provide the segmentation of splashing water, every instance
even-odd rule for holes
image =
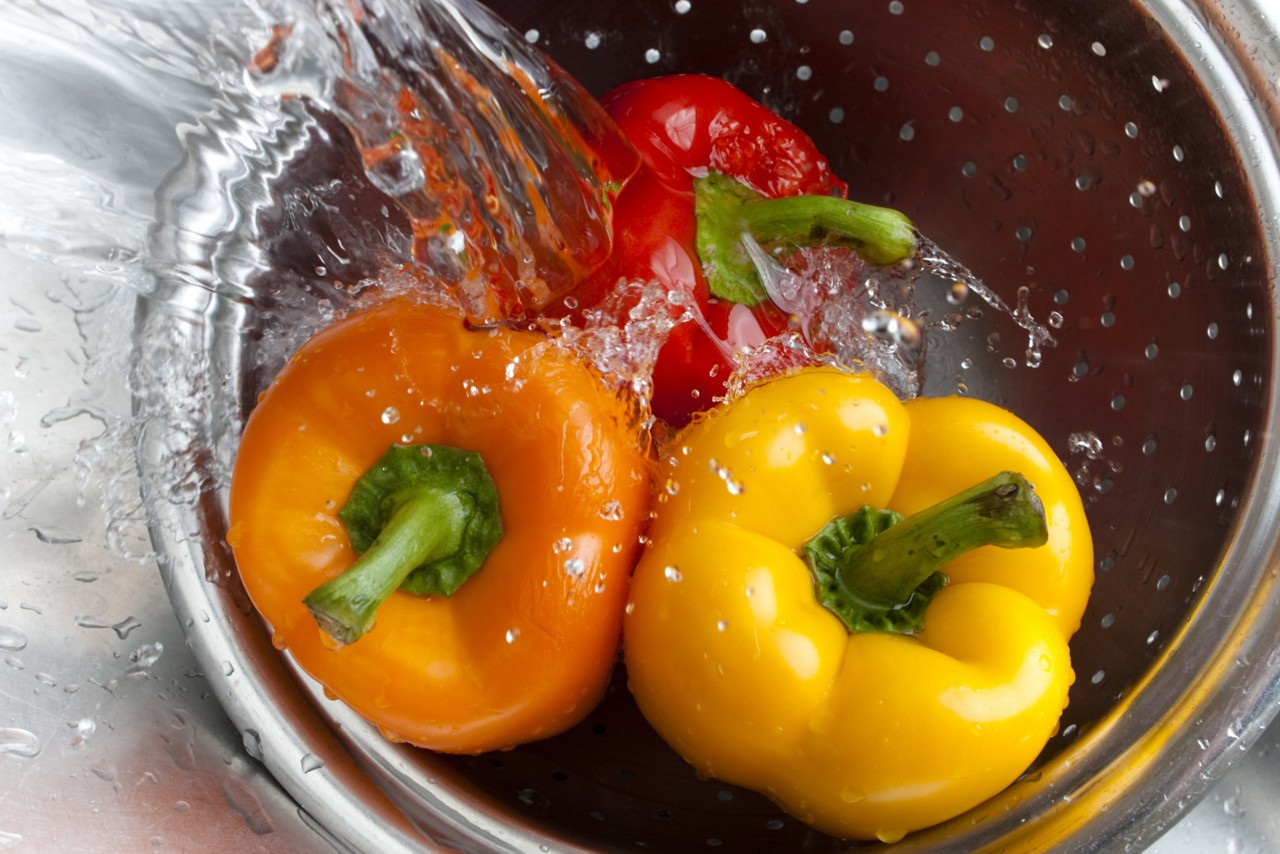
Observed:
[[[334,0],[181,0],[161,6],[141,0],[27,2],[9,11],[0,42],[15,84],[0,90],[0,108],[24,120],[0,130],[0,250],[60,271],[61,290],[46,295],[72,312],[83,346],[84,388],[45,416],[50,425],[85,413],[102,428],[82,441],[75,463],[80,489],[104,493],[108,543],[119,555],[152,560],[143,493],[197,508],[213,529],[243,419],[257,393],[300,342],[374,290],[447,292],[480,324],[542,305],[607,251],[606,213],[612,187],[634,168],[633,157],[578,85],[472,1],[351,3]],[[791,364],[820,359],[870,369],[906,398],[920,391],[932,333],[952,329],[964,315],[933,317],[915,299],[928,275],[1006,314],[1028,334],[1027,365],[1051,339],[1020,298],[1013,309],[928,241],[915,265],[877,270],[832,247],[798,252],[786,268],[761,264],[772,297],[797,318],[796,328],[742,356],[731,390]],[[674,324],[696,318],[696,308],[637,282],[628,324],[590,323],[577,330],[537,321],[585,356],[642,410],[657,350]]]
[[[470,0],[421,4],[389,0],[365,7],[321,0],[238,0],[215,2],[27,2],[7,11],[0,44],[9,84],[0,91],[2,114],[22,118],[0,130],[0,252],[55,271],[61,287],[45,295],[73,313],[83,346],[84,389],[44,417],[49,425],[85,412],[103,428],[82,442],[74,466],[82,494],[104,492],[108,543],[123,556],[151,559],[134,449],[155,448],[143,467],[155,490],[174,503],[196,504],[223,482],[230,467],[224,445],[209,449],[210,424],[232,444],[247,403],[234,390],[259,388],[294,347],[370,288],[445,288],[481,323],[546,300],[607,250],[605,186],[632,168],[631,155],[577,85]],[[211,335],[244,342],[215,360],[202,352]]]

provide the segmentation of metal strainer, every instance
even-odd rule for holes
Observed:
[[[1263,729],[1277,709],[1280,667],[1275,420],[1274,232],[1280,201],[1274,132],[1274,87],[1255,52],[1271,25],[1250,3],[1097,0],[994,2],[783,0],[521,1],[491,6],[597,94],[627,79],[676,71],[721,74],[807,129],[859,199],[900,208],[1015,308],[1047,324],[1057,342],[1030,368],[1021,330],[996,312],[971,312],[928,369],[927,394],[967,393],[1006,405],[1037,427],[1063,457],[1085,496],[1099,560],[1091,604],[1072,646],[1077,679],[1059,734],[1026,777],[985,806],[895,845],[897,851],[1141,847],[1154,840]],[[190,507],[151,502],[174,602],[233,718],[261,744],[270,770],[338,840],[372,850],[435,845],[478,850],[845,850],[849,844],[815,834],[756,794],[697,778],[645,725],[619,682],[585,723],[563,736],[500,754],[461,759],[394,747],[306,680],[291,675],[231,585],[205,581],[232,578],[216,465],[208,460],[202,501]],[[242,413],[266,379],[232,340],[197,330],[192,340],[209,350],[214,406]],[[314,270],[322,247],[290,246],[294,270]],[[148,436],[142,465],[162,469],[169,444]],[[322,182],[314,162],[283,180],[295,189]],[[141,317],[141,335],[160,334]]]

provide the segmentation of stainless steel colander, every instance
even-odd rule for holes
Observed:
[[[1274,24],[1252,3],[1086,0],[951,3],[938,0],[643,0],[492,3],[494,10],[598,94],[627,79],[677,71],[723,75],[808,130],[859,199],[898,207],[1013,306],[1048,325],[1056,341],[1031,368],[1022,331],[996,311],[974,312],[932,349],[926,394],[968,393],[1006,405],[1036,426],[1065,460],[1086,499],[1099,559],[1091,604],[1072,647],[1077,679],[1060,733],[1026,777],[986,805],[895,845],[898,850],[1138,849],[1156,838],[1267,725],[1280,699],[1279,489],[1275,477],[1276,300],[1272,290],[1280,179],[1276,164]],[[238,593],[224,539],[225,464],[235,444],[225,425],[237,423],[278,362],[254,349],[273,306],[224,307],[176,331],[144,304],[138,325],[144,390],[147,362],[186,345],[208,355],[190,389],[152,389],[146,412],[158,401],[202,400],[208,433],[189,436],[197,502],[148,496],[174,603],[232,718],[260,745],[268,767],[337,840],[371,850],[441,846],[473,850],[845,850],[851,845],[815,834],[756,794],[697,778],[646,728],[619,681],[596,713],[567,735],[500,754],[460,759],[395,747],[286,666]],[[337,272],[332,206],[378,203],[341,154],[304,156],[328,125],[318,116],[274,172],[259,220],[311,236],[262,246],[302,300],[331,297],[332,278],[356,279],[369,259],[346,256]],[[144,437],[143,470],[169,472],[173,439]],[[348,196],[315,206],[334,170],[349,176]],[[935,311],[960,310],[940,296]]]

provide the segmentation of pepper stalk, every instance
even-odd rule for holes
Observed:
[[[694,179],[697,250],[702,261],[712,295],[751,306],[769,298],[742,238],[745,232],[761,244],[782,241],[797,243],[827,239],[853,246],[864,259],[876,265],[894,264],[911,257],[916,250],[916,232],[909,219],[898,210],[866,204],[834,196],[808,195],[767,198],[733,178],[715,171]]]
[[[921,630],[925,609],[933,595],[948,582],[938,568],[964,553],[984,545],[1012,548],[1037,547],[1047,542],[1048,532],[1043,506],[1032,485],[1020,473],[1004,472],[906,518],[893,511],[864,507],[853,514],[834,519],[805,544],[803,551],[814,575],[817,594],[823,605],[839,617],[850,632],[885,631],[907,634]]]
[[[339,514],[359,559],[342,574],[322,584],[305,597],[304,602],[325,634],[339,646],[355,642],[372,627],[378,607],[398,588],[414,594],[450,596],[475,574],[502,536],[497,490],[478,453],[441,445],[393,446],[359,479]]]

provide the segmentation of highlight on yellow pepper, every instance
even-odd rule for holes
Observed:
[[[303,345],[262,395],[244,430],[231,479],[229,540],[246,589],[281,647],[330,692],[395,739],[446,752],[477,753],[554,735],[583,719],[602,695],[616,661],[627,584],[649,508],[650,460],[637,435],[629,403],[603,384],[582,359],[528,331],[467,329],[456,310],[400,298],[341,319]]]
[[[629,685],[644,715],[666,741],[702,774],[761,791],[803,822],[839,837],[889,841],[956,816],[1006,787],[1025,771],[1055,732],[1074,677],[1067,643],[1080,621],[1093,580],[1091,538],[1076,485],[1048,446],[1026,423],[996,406],[969,398],[918,399],[904,404],[875,379],[830,368],[808,368],[762,384],[696,421],[664,447],[658,481],[658,501],[646,549],[635,571],[624,624],[624,653]]]

